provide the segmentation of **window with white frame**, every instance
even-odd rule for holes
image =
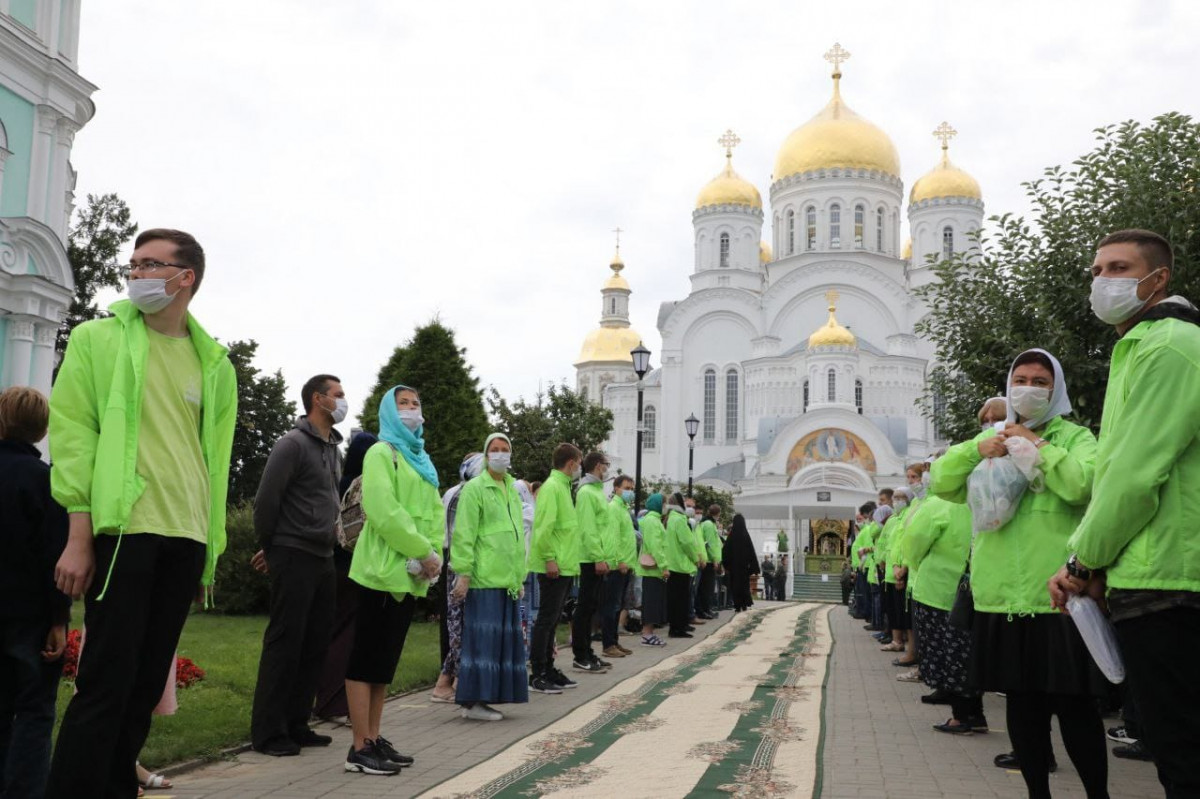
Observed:
[[[865,207],[860,204],[855,206],[854,217],[854,244],[855,248],[863,248],[864,244],[865,212]]]
[[[719,266],[725,268],[729,266],[730,248],[730,237],[728,233],[721,233],[719,241]]]
[[[789,255],[794,253],[795,231],[795,213],[792,209],[787,212],[787,242],[786,251]]]
[[[737,370],[730,368],[726,374],[725,443],[737,443],[740,437],[739,432],[739,380]]]
[[[710,368],[704,372],[703,381],[703,441],[711,443],[715,440],[716,430],[716,371]]]
[[[954,249],[954,233],[952,227],[946,225],[942,232],[942,254],[944,260],[948,260],[953,257]]]
[[[840,204],[833,204],[830,208],[830,248],[840,248],[841,244],[840,237]]]
[[[815,249],[816,243],[816,212],[814,206],[809,206],[806,211],[806,249],[811,250]]]
[[[652,450],[656,449],[656,428],[657,412],[655,406],[651,405],[646,405],[643,411],[643,450]]]
[[[835,369],[830,368],[827,373],[827,402],[835,402],[837,395],[837,382]]]

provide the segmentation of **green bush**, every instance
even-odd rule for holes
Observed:
[[[214,612],[232,615],[265,614],[269,611],[269,586],[267,577],[250,567],[250,558],[260,549],[254,530],[252,505],[248,502],[229,507],[226,521],[227,547],[217,564],[214,591]]]

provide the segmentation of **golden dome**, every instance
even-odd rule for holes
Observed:
[[[760,263],[765,264],[770,263],[773,259],[773,255],[771,247],[763,240],[760,244]]]
[[[900,161],[896,147],[884,131],[849,108],[843,101],[840,94],[840,70],[833,72],[833,95],[826,107],[809,121],[789,134],[778,153],[772,180],[778,181],[790,176],[816,170],[834,168],[874,170],[896,178],[900,178]]]
[[[912,257],[912,239],[910,237],[906,239],[901,252],[901,260],[910,260]]]
[[[590,362],[615,362],[632,363],[631,351],[637,347],[642,340],[640,334],[628,327],[602,327],[589,333],[586,337],[575,365],[577,366]]]
[[[700,209],[708,206],[725,205],[747,206],[762,209],[762,202],[759,190],[733,170],[731,160],[731,152],[727,150],[725,167],[716,177],[703,187],[697,197],[696,208]]]
[[[624,264],[618,249],[610,264],[610,268],[613,272],[612,276],[604,283],[603,290],[608,290],[612,289],[632,292],[628,283],[619,273],[624,269]]]
[[[855,347],[857,343],[856,338],[852,332],[840,324],[835,318],[836,303],[839,296],[837,290],[831,290],[825,295],[828,302],[829,317],[827,323],[811,334],[808,340],[808,349],[812,349],[820,347]]]
[[[948,157],[948,141],[957,133],[946,122],[942,122],[934,132],[934,136],[942,141],[942,157],[940,163],[933,169],[916,181],[910,193],[910,205],[931,199],[946,197],[960,197],[982,199],[981,189],[977,181],[967,173],[952,164]]]

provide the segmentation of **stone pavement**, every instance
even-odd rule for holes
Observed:
[[[839,606],[829,615],[835,642],[826,694],[824,754],[821,799],[849,799],[853,797],[875,797],[891,799],[980,799],[984,797],[1022,798],[1028,795],[1019,772],[997,769],[991,761],[995,755],[1012,749],[1005,728],[1004,699],[989,693],[983,701],[991,732],[985,735],[951,736],[930,729],[950,716],[948,706],[923,706],[918,697],[930,690],[920,683],[901,683],[894,678],[901,670],[891,665],[894,654],[881,652],[873,638]],[[1109,791],[1112,799],[1145,799],[1164,796],[1151,763],[1118,759],[1109,755]],[[1051,778],[1051,790],[1055,797],[1084,797],[1082,786],[1056,730],[1052,738],[1059,769]],[[1119,726],[1119,719],[1105,719],[1105,726]]]
[[[496,723],[470,722],[460,718],[457,706],[430,703],[427,690],[399,697],[385,704],[382,731],[403,753],[413,755],[417,764],[394,777],[376,777],[344,772],[343,764],[351,739],[349,728],[320,725],[320,731],[334,736],[334,743],[327,749],[305,749],[299,757],[271,758],[252,751],[171,777],[176,787],[169,791],[147,791],[150,799],[250,798],[311,799],[318,797],[412,797],[493,756],[519,740],[551,724],[626,679],[692,647],[722,627],[734,615],[728,611],[697,629],[695,640],[671,639],[666,647],[642,647],[638,637],[622,637],[622,644],[635,651],[633,656],[613,660],[613,669],[604,676],[571,671],[569,649],[558,655],[558,665],[580,685],[559,695],[531,694],[528,705],[501,706],[508,718]],[[778,607],[784,603],[759,603]]]

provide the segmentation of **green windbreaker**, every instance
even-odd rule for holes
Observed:
[[[903,542],[904,557],[909,566],[913,599],[927,606],[947,611],[952,608],[959,580],[965,569],[971,541],[971,517],[969,508],[964,504],[952,503],[931,494],[924,501],[918,518],[914,520]]]
[[[1200,327],[1174,318],[1139,323],[1117,342],[1113,353],[1101,425],[1092,502],[1067,545],[1087,567],[1106,568],[1109,588],[1200,591]]]
[[[580,574],[580,548],[578,524],[575,506],[571,499],[570,480],[561,470],[554,469],[537,494],[531,546],[529,558],[529,570],[536,573],[546,573],[545,563],[549,560],[556,561],[560,575],[568,577]]]
[[[976,611],[1012,614],[1053,613],[1046,582],[1069,558],[1068,540],[1078,525],[1091,496],[1097,440],[1089,430],[1057,416],[1037,431],[1048,443],[1039,450],[1042,460],[1040,467],[1045,476],[1045,491],[1036,494],[1026,489],[1014,518],[997,530],[981,533],[976,537],[971,565],[971,583]],[[951,502],[966,503],[968,476],[983,459],[978,450],[979,441],[996,433],[990,428],[969,441],[953,446],[933,464],[931,492]]]
[[[668,548],[668,557],[667,566],[672,573],[678,572],[688,574],[694,574],[697,570],[696,562],[700,556],[694,532],[688,524],[686,515],[676,511],[668,512],[668,519],[666,527],[666,536]]]
[[[74,329],[50,398],[49,444],[52,463],[51,482],[53,498],[69,512],[90,512],[94,534],[122,534],[127,532],[132,509],[147,483],[137,471],[137,444],[141,422],[145,372],[149,346],[144,317],[130,301],[124,299],[109,306],[114,317],[86,322]],[[201,580],[208,587],[213,583],[217,559],[226,547],[225,519],[232,442],[237,416],[237,380],[226,349],[210,337],[189,313],[186,325],[201,364],[202,382],[200,442],[209,477],[209,521],[206,560]]]
[[[611,517],[608,511],[608,499],[605,494],[603,482],[597,481],[582,484],[576,494],[576,516],[578,520],[580,560],[585,563],[607,562],[614,556],[615,544],[614,530],[611,525]]]
[[[715,523],[711,518],[701,522],[698,527],[705,545],[708,562],[714,564],[720,564],[722,560],[723,549],[718,531]]]
[[[894,539],[898,537],[903,526],[902,522],[911,509],[910,505],[892,514],[886,521],[880,534],[875,543],[875,563],[883,566],[884,575],[883,582],[894,585],[895,579],[892,569],[893,564],[892,543]]]
[[[662,571],[668,568],[668,544],[666,538],[666,532],[661,520],[661,513],[654,511],[650,511],[643,516],[639,523],[642,536],[642,553],[648,553],[655,561],[657,565],[650,567],[640,565],[640,558],[636,570],[638,576],[662,578]]]
[[[622,563],[631,568],[636,565],[638,558],[637,541],[632,519],[628,507],[619,495],[614,495],[607,509],[610,516],[610,527],[614,532],[614,548],[611,560],[607,561],[610,568],[616,568]]]
[[[522,503],[511,476],[506,473],[501,484],[486,470],[466,484],[459,495],[455,517],[450,557],[454,573],[470,577],[469,588],[505,588],[513,597],[517,596],[526,574]]]

